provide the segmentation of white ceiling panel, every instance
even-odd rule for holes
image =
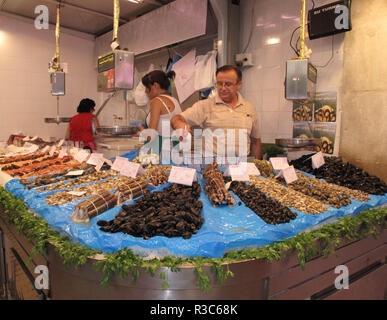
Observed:
[[[59,2],[62,6],[61,11],[61,26],[74,30],[98,36],[112,30],[113,26],[113,13],[114,1],[112,0],[17,0],[0,0],[0,12],[8,13],[32,19],[36,19],[37,15],[33,12],[38,5],[45,5],[49,10],[49,22],[56,25],[56,8]],[[155,9],[173,1],[171,0],[145,0],[141,3],[137,4],[124,0],[120,0],[120,23],[121,25]]]

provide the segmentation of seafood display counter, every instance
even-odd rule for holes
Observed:
[[[6,299],[94,299],[171,300],[176,299],[180,300],[227,299],[235,300],[268,299],[272,300],[289,299],[385,299],[387,268],[385,262],[387,251],[387,230],[381,230],[381,234],[376,240],[371,236],[363,240],[351,242],[343,240],[333,254],[327,258],[317,255],[303,266],[298,262],[297,252],[288,252],[285,258],[279,261],[270,262],[264,259],[249,259],[221,265],[232,272],[234,276],[219,284],[209,265],[203,267],[205,273],[209,275],[211,291],[204,291],[197,286],[198,277],[195,266],[187,263],[179,268],[179,272],[174,272],[169,268],[160,268],[155,276],[151,276],[144,268],[138,268],[139,276],[134,285],[130,277],[124,280],[115,275],[107,287],[101,285],[102,273],[95,270],[94,264],[104,258],[103,256],[91,257],[80,268],[64,267],[62,258],[57,253],[53,244],[48,245],[48,256],[35,255],[30,264],[26,262],[32,246],[26,238],[18,233],[15,227],[6,223],[0,217],[0,230],[2,246],[1,273],[2,279],[0,287],[1,298]],[[342,264],[349,268],[351,278],[348,290],[336,290],[334,284],[339,275],[334,269]],[[37,274],[34,272],[38,266],[48,266],[49,274],[49,289],[36,289],[34,283]],[[163,283],[168,280],[168,289],[163,288]],[[165,275],[164,279],[159,278],[160,273]]]
[[[309,169],[308,159],[295,160],[293,166],[304,171],[297,170],[298,180],[290,184],[278,177],[268,161],[252,160],[261,175],[250,177],[249,183],[232,180],[224,175],[226,170],[215,163],[204,166],[192,186],[170,183],[168,179],[173,165],[155,165],[150,161],[140,170],[142,159],[134,152],[122,155],[113,161],[98,161],[93,165],[78,155],[64,155],[58,150],[51,150],[50,156],[39,150],[31,154],[0,159],[1,172],[12,177],[0,191],[0,294],[3,299],[299,299],[383,299],[386,291],[386,274],[387,236],[385,228],[387,208],[377,209],[387,203],[387,186],[381,181],[348,164],[340,165],[340,158],[325,161],[327,169]],[[336,267],[344,264],[349,270],[350,290],[340,290],[335,287]],[[130,161],[138,164],[136,172],[144,172],[133,177],[118,168],[118,163]],[[47,271],[49,286],[36,286],[37,273]],[[354,189],[349,176],[363,180]],[[333,247],[336,254],[328,254]],[[26,263],[31,254],[32,263]]]

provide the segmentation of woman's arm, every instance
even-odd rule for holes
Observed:
[[[70,140],[71,138],[71,136],[70,123],[69,123],[66,129],[65,138],[65,140]]]

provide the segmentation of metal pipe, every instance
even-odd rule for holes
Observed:
[[[116,91],[112,93],[103,103],[100,108],[95,115],[95,118],[99,117],[98,116],[104,108],[108,102],[109,102],[111,98],[115,96],[117,93],[117,91]]]
[[[54,68],[56,71],[60,71],[60,51],[59,47],[60,43],[60,4],[58,4],[57,9],[57,14],[56,29],[55,33],[56,39],[56,47],[55,62]]]
[[[118,42],[118,33],[119,23],[120,9],[120,5],[119,0],[114,0],[114,16],[113,33],[113,41],[117,40]]]
[[[301,12],[301,16],[300,35],[300,52],[299,59],[301,60],[306,58],[305,41],[305,35],[306,15],[306,0],[301,0],[302,4]]]

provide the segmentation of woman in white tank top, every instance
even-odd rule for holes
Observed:
[[[145,91],[150,100],[150,111],[146,119],[147,128],[153,129],[158,132],[160,145],[159,151],[161,152],[162,138],[167,138],[169,139],[171,132],[170,120],[173,116],[182,112],[179,102],[173,97],[167,94],[167,92],[170,86],[170,79],[174,78],[176,72],[172,71],[165,73],[160,70],[156,70],[149,73],[142,78],[142,82],[146,89]]]

